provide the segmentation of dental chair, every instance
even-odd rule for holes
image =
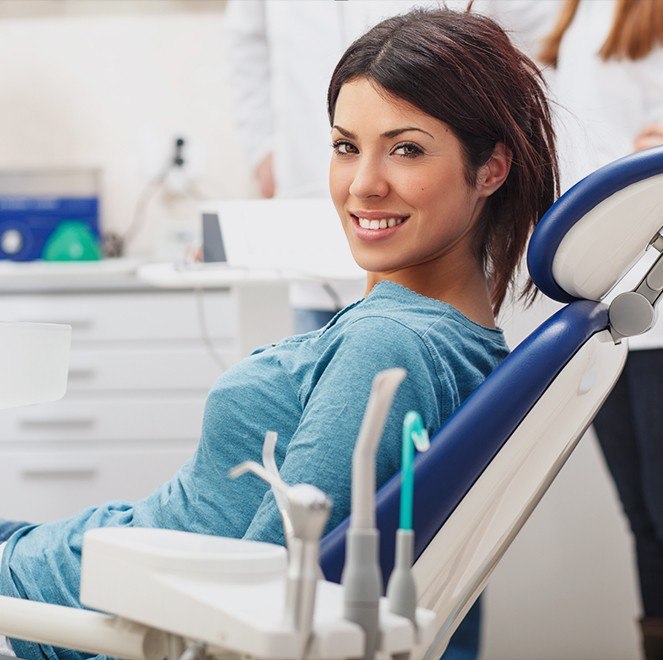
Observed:
[[[663,290],[663,256],[658,256],[633,291],[622,291],[608,303],[602,302],[648,250],[649,256],[663,250],[663,153],[662,147],[631,155],[590,175],[561,197],[540,221],[529,245],[528,264],[532,278],[544,294],[567,305],[525,339],[467,400],[433,437],[429,451],[417,457],[415,468],[414,530],[416,535],[414,571],[419,590],[419,604],[433,616],[431,642],[414,656],[438,658],[450,637],[487,582],[489,576],[577,444],[619,376],[627,356],[627,337],[647,331],[655,320],[654,306]],[[118,536],[100,547],[107,571],[99,570],[95,578],[105,585],[97,602],[91,597],[85,604],[121,617],[115,618],[88,611],[86,620],[69,618],[74,611],[36,603],[10,603],[0,597],[0,633],[50,643],[63,638],[53,624],[48,635],[34,613],[58,620],[58,627],[89,625],[87,639],[102,635],[130,639],[122,657],[158,657],[145,651],[152,634],[146,625],[183,635],[201,625],[201,602],[213,611],[205,572],[216,564],[211,554],[201,561],[197,572],[200,594],[187,586],[184,614],[161,627],[150,621],[166,620],[167,595],[180,588],[185,578],[178,569],[158,577],[162,596],[149,615],[142,616],[140,563],[148,559],[141,545],[130,568],[134,588],[125,610],[104,605],[105,590],[112,590],[117,580],[110,570],[119,557],[128,567],[123,534],[133,530],[119,530]],[[399,516],[400,475],[395,476],[377,492],[376,508],[380,539],[380,561],[385,585],[394,563],[394,542]],[[320,582],[324,598],[340,581],[345,559],[345,539],[348,526],[347,520],[322,540],[319,560],[328,582]],[[312,643],[306,652],[313,657],[347,657],[334,641],[316,619]],[[216,627],[218,645],[224,647],[234,630],[220,626],[220,618],[209,617],[209,629]],[[264,570],[283,570],[283,557],[266,548]],[[299,657],[264,646],[262,651],[241,657]],[[177,548],[159,557],[159,570],[169,571]],[[251,596],[259,610],[267,596],[263,586]],[[239,598],[237,588],[228,583],[226,597]],[[201,657],[200,648],[190,647],[187,658]],[[74,648],[100,648],[90,642]],[[223,539],[208,538],[210,546]],[[136,530],[139,537],[151,530]]]
[[[426,657],[438,658],[447,646],[450,637],[484,587],[489,576],[585,432],[621,373],[627,354],[626,338],[649,330],[655,319],[654,305],[663,291],[663,256],[658,257],[633,291],[622,292],[608,305],[602,301],[648,250],[663,251],[663,147],[627,156],[593,173],[564,194],[541,219],[530,241],[527,263],[533,281],[546,296],[567,304],[524,340],[467,400],[431,439],[431,449],[417,457],[414,500],[415,574],[419,588],[419,604],[436,612],[438,633]],[[382,574],[385,581],[394,564],[394,542],[398,521],[400,478],[398,474],[380,489],[376,500]],[[321,565],[327,580],[339,581],[345,560],[345,534],[349,524],[347,520],[322,540]]]

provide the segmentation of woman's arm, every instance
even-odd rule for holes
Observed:
[[[327,531],[338,525],[349,513],[352,453],[370,391],[372,381],[377,372],[392,367],[404,367],[409,373],[397,392],[378,452],[377,461],[377,481],[378,487],[400,468],[401,421],[408,410],[421,412],[425,425],[432,431],[441,425],[440,400],[450,385],[441,383],[423,340],[412,330],[391,319],[374,317],[359,320],[351,326],[320,373],[308,396],[299,425],[288,446],[280,472],[287,484],[310,483],[324,491],[334,502]],[[281,521],[272,494],[267,492],[245,536],[259,540],[283,542]]]

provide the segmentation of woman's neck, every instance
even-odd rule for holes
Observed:
[[[472,260],[464,259],[460,260],[450,259],[443,262],[436,260],[410,268],[388,273],[368,272],[367,277],[367,295],[379,281],[390,281],[401,285],[422,295],[445,302],[456,308],[469,319],[483,326],[494,328],[495,324],[486,276],[479,264]]]

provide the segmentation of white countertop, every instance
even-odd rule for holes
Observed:
[[[137,270],[136,275],[138,279],[156,287],[173,288],[193,288],[226,287],[240,284],[249,285],[272,284],[278,282],[287,283],[306,280],[315,282],[316,278],[303,276],[296,273],[272,269],[261,269],[233,267],[223,263],[199,263],[181,264],[164,262],[143,264]]]
[[[156,263],[144,258],[133,257],[84,262],[56,262],[38,261],[22,262],[0,261],[0,294],[48,291],[74,291],[159,288],[174,289],[209,288],[227,288],[241,284],[247,286],[253,285],[298,282],[306,281],[313,282],[325,279],[292,271],[235,267],[220,263],[176,263],[168,262]]]
[[[0,261],[0,293],[36,291],[108,289],[145,288],[146,284],[137,279],[136,274],[137,268],[145,263],[145,259],[135,258],[122,258],[83,262],[56,262],[38,261],[22,262]]]
[[[0,261],[0,293],[50,292],[59,291],[118,290],[156,288],[178,289],[191,288],[225,288],[241,283],[256,284],[289,280],[286,276],[273,271],[231,268],[222,264],[192,264],[152,263],[144,258],[119,258],[84,262],[52,262],[40,261],[22,262]]]

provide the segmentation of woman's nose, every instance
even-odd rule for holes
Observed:
[[[380,163],[370,159],[362,159],[355,171],[353,179],[349,188],[349,193],[353,196],[357,198],[382,197],[386,196],[389,190],[389,185]]]

